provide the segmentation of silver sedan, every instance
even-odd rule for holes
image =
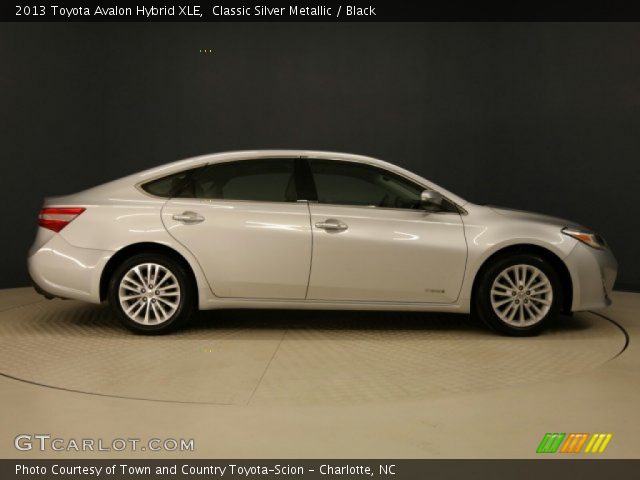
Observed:
[[[196,309],[259,308],[401,310],[471,313],[502,334],[535,335],[560,313],[606,307],[618,267],[603,238],[588,229],[565,220],[536,214],[473,204],[417,175],[391,164],[370,157],[330,152],[275,150],[233,152],[202,156],[161,166],[68,196],[47,198],[39,215],[37,236],[28,256],[29,272],[37,290],[46,296],[68,298],[97,303],[108,301],[124,325],[139,333],[162,333],[182,325]]]

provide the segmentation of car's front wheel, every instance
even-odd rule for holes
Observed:
[[[193,299],[194,295],[189,275],[184,266],[179,262],[167,256],[156,254],[138,254],[127,259],[117,268],[112,276],[109,287],[109,303],[122,323],[128,328],[139,333],[152,334],[164,333],[179,327],[187,321],[193,312],[194,303]]]
[[[523,253],[501,257],[493,262],[480,274],[474,298],[475,310],[480,319],[490,327],[502,333],[515,336],[536,335],[549,323],[558,312],[561,304],[561,290],[558,276],[554,268],[541,256]]]

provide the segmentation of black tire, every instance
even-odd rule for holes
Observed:
[[[180,262],[168,256],[154,253],[141,253],[133,256],[121,263],[115,270],[109,282],[108,297],[109,304],[123,325],[134,332],[148,335],[168,333],[184,325],[192,316],[195,306],[195,287],[185,266]],[[158,265],[173,274],[172,283],[177,285],[179,289],[170,291],[176,292],[180,295],[168,298],[176,307],[166,307],[175,310],[164,319],[148,324],[139,323],[130,317],[123,308],[120,298],[121,283],[125,275],[137,266],[144,272],[145,265]],[[161,304],[161,300],[149,297],[145,299],[144,308],[148,308],[146,303],[154,302],[156,307]],[[153,292],[146,292],[146,295],[153,295]]]
[[[519,253],[502,256],[494,260],[480,272],[473,297],[473,313],[483,321],[487,326],[496,331],[509,336],[533,336],[539,334],[557,315],[562,304],[562,290],[560,280],[557,272],[543,257],[535,254]],[[526,265],[539,270],[546,276],[550,284],[552,299],[548,300],[550,304],[547,312],[533,323],[521,327],[508,322],[499,316],[492,304],[492,289],[494,282],[505,270],[518,265]],[[524,304],[527,299],[527,304],[530,308],[534,302],[529,296],[519,297],[528,291],[521,292],[519,284],[518,289],[514,288],[510,293],[514,298],[513,302],[518,304],[523,303],[522,308],[527,308]],[[504,295],[504,301],[508,303],[504,308],[498,307],[503,315],[509,317],[503,312],[509,305],[508,297]],[[493,296],[497,300],[502,297]],[[534,321],[533,314],[530,321]]]

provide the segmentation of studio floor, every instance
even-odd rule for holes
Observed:
[[[107,307],[57,300],[47,301],[30,289],[0,290],[0,401],[4,409],[0,458],[152,457],[239,458],[530,458],[546,432],[613,433],[612,441],[600,458],[640,458],[640,345],[640,294],[614,292],[614,306],[600,312],[586,312],[564,318],[538,338],[506,338],[487,331],[463,315],[360,312],[246,311],[201,312],[187,329],[166,336],[148,337],[131,334],[116,323]],[[12,438],[24,434],[47,433],[60,438],[194,438],[195,452],[17,452]]]

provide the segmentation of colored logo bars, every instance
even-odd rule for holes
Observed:
[[[536,453],[594,453],[603,453],[607,447],[613,435],[610,433],[596,433],[592,434],[588,433],[546,433],[538,446]]]

